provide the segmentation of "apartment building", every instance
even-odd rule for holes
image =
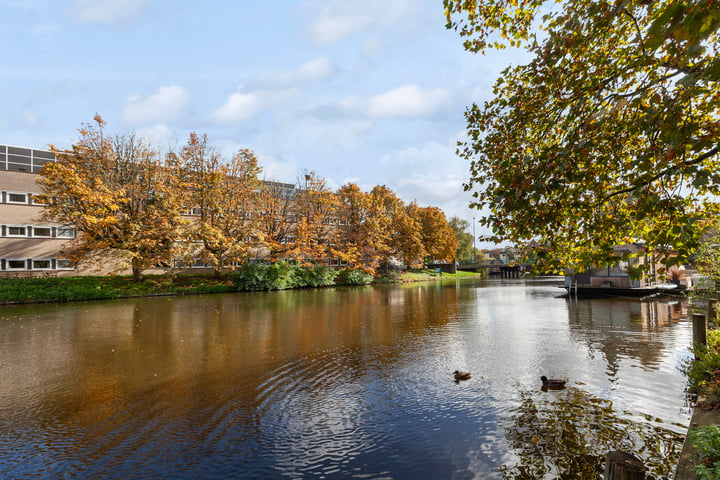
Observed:
[[[34,195],[42,192],[36,181],[36,174],[46,163],[54,161],[54,155],[51,151],[5,145],[0,145],[0,277],[25,276],[50,276],[75,274],[75,266],[62,256],[62,247],[76,236],[73,228],[43,219],[42,214],[43,207],[34,200]]]
[[[36,181],[37,174],[46,163],[55,161],[52,151],[4,145],[0,145],[0,278],[85,275],[101,275],[111,273],[129,273],[129,271],[118,271],[116,263],[108,257],[101,262],[74,264],[63,256],[63,250],[76,235],[75,229],[43,218],[43,205],[35,201],[35,195],[43,192]],[[177,260],[173,268],[179,273],[212,271],[212,266],[197,255],[194,259]],[[296,185],[280,182],[264,181],[265,188],[278,198],[292,201],[297,191]],[[251,261],[269,258],[269,251],[259,244]],[[166,267],[146,270],[146,273],[165,273]],[[329,265],[342,266],[347,263],[334,259]],[[193,217],[198,213],[191,209],[186,215]]]

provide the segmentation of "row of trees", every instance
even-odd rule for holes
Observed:
[[[40,173],[40,182],[44,192],[37,200],[45,204],[46,219],[73,226],[80,233],[65,254],[76,261],[113,261],[120,269],[131,268],[135,279],[141,280],[144,271],[156,265],[174,265],[176,260],[187,261],[198,257],[211,265],[218,276],[228,266],[245,263],[251,257],[261,257],[269,260],[290,259],[307,264],[323,264],[332,259],[369,272],[395,259],[411,266],[419,265],[428,257],[438,260],[454,260],[458,242],[442,211],[435,207],[420,207],[414,202],[406,204],[385,186],[377,186],[367,193],[354,184],[345,185],[336,192],[330,191],[325,180],[310,172],[296,188],[260,180],[261,168],[250,150],[240,150],[230,159],[225,158],[208,143],[207,137],[191,134],[183,148],[164,154],[133,134],[107,136],[103,119],[96,115],[95,122],[80,129],[81,138],[71,149],[62,151],[52,147],[58,161],[46,165]]]

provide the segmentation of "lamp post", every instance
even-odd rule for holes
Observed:
[[[475,231],[475,217],[473,217],[473,264],[477,263],[476,262],[476,248],[475,244],[476,240]]]

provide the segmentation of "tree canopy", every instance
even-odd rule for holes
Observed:
[[[120,268],[130,267],[136,280],[141,280],[143,271],[156,263],[170,262],[176,252],[176,241],[183,226],[180,197],[181,193],[176,184],[177,174],[172,165],[165,164],[153,147],[131,134],[125,135],[107,136],[104,131],[105,123],[100,116],[96,116],[94,122],[80,129],[81,140],[69,150],[62,151],[52,147],[58,161],[44,166],[38,179],[45,193],[37,197],[45,206],[46,218],[74,227],[79,233],[64,254],[76,262],[83,260],[107,261],[107,254],[115,258]]]
[[[475,248],[473,240],[473,235],[467,231],[471,223],[456,216],[455,216],[449,219],[448,224],[453,230],[458,245],[455,257],[459,263],[472,263],[475,259]]]
[[[260,231],[260,225],[257,207],[261,183],[257,176],[261,171],[254,154],[246,149],[240,149],[229,161],[209,145],[207,136],[191,133],[187,142],[178,155],[186,180],[187,194],[185,198],[187,208],[191,208],[198,212],[194,222],[188,222],[189,237],[202,245],[199,255],[203,260],[211,264],[216,278],[220,276],[224,268],[243,263],[252,256]]]
[[[674,253],[665,257],[668,264],[685,260],[699,244],[704,219],[716,214],[720,177],[718,166],[720,127],[720,58],[718,54],[719,3],[708,0],[682,1],[631,0],[625,1],[570,0],[560,3],[537,0],[518,2],[507,0],[444,0],[449,28],[459,31],[467,50],[483,53],[487,48],[522,47],[533,57],[526,65],[508,67],[496,81],[492,100],[467,108],[468,141],[459,143],[458,154],[470,161],[470,178],[464,187],[474,195],[473,207],[482,210],[481,224],[491,230],[486,240],[524,244],[536,239],[547,265],[579,268],[614,261],[612,246],[636,242],[646,243],[646,248]]]
[[[131,267],[136,280],[142,280],[143,271],[150,268],[202,264],[212,267],[216,276],[252,258],[271,261],[289,259],[304,264],[335,265],[372,272],[381,264],[401,261],[410,266],[422,265],[426,256],[450,261],[454,258],[457,240],[442,211],[435,207],[419,207],[414,201],[407,205],[386,186],[377,186],[367,194],[351,183],[333,193],[326,181],[312,171],[295,185],[260,180],[261,167],[252,151],[242,149],[227,159],[210,144],[206,135],[190,134],[187,144],[162,156],[153,146],[131,134],[108,137],[105,133],[105,122],[97,115],[94,124],[82,126],[80,141],[64,152],[53,148],[58,161],[49,163],[41,171],[39,180],[44,192],[36,198],[46,205],[45,218],[73,227],[79,232],[67,255],[78,262],[96,258],[104,268],[117,272]]]

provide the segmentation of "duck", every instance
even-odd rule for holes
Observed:
[[[565,388],[566,380],[556,379],[549,379],[543,375],[541,379],[543,385],[543,389],[561,389]]]
[[[471,374],[468,372],[461,372],[456,370],[453,373],[455,381],[458,382],[464,380],[468,380],[471,378]]]

